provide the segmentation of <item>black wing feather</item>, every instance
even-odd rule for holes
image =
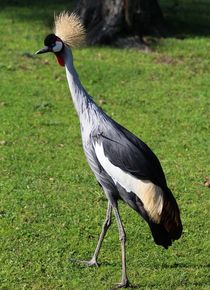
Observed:
[[[147,145],[128,130],[116,123],[111,126],[106,126],[102,132],[97,139],[101,139],[103,146],[105,154],[114,165],[122,169],[123,171],[128,172],[134,176],[140,179],[149,180],[163,188],[167,187],[166,182],[165,176],[163,170],[157,157]]]

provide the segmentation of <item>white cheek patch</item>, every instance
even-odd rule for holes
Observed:
[[[53,52],[60,52],[61,51],[63,47],[63,43],[60,41],[56,41],[55,44],[56,45],[52,48]]]
[[[142,202],[146,211],[152,220],[158,223],[160,222],[160,216],[162,211],[163,205],[163,194],[162,189],[154,184],[148,180],[141,180],[124,171],[118,167],[112,164],[109,159],[105,155],[103,145],[96,143],[95,148],[96,155],[100,163],[104,169],[106,171],[116,184],[120,184],[128,193],[132,192],[137,195]]]

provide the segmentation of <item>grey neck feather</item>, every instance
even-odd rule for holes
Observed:
[[[66,46],[64,49],[63,55],[65,63],[66,73],[68,83],[72,97],[73,102],[80,120],[81,132],[83,144],[89,144],[91,132],[95,130],[103,120],[107,119],[106,115],[96,104],[85,90],[80,81],[76,71],[73,64],[73,59],[71,51]]]
[[[85,90],[80,81],[77,73],[74,67],[73,62],[73,58],[71,50],[69,48],[65,47],[63,53],[63,55],[65,63],[66,74],[69,87],[74,105],[78,115],[81,120],[81,115],[86,111],[89,106],[93,101],[92,99]]]

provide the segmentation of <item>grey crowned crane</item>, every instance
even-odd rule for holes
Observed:
[[[63,12],[55,17],[55,24],[54,33],[47,36],[44,41],[45,47],[36,52],[36,54],[51,52],[55,54],[60,65],[65,67],[67,79],[74,105],[80,121],[83,148],[89,165],[102,188],[108,201],[108,205],[104,224],[94,253],[90,261],[81,261],[90,266],[97,265],[97,258],[105,235],[111,223],[112,209],[117,222],[122,255],[122,280],[115,288],[127,287],[129,283],[126,270],[126,260],[125,247],[126,237],[125,232],[118,209],[118,200],[121,199],[137,212],[148,224],[151,230],[152,235],[156,244],[162,246],[166,249],[171,245],[173,241],[180,238],[182,231],[182,226],[179,209],[176,201],[167,185],[166,179],[163,170],[157,157],[146,144],[111,118],[95,103],[90,95],[86,91],[82,85],[73,64],[73,59],[71,48],[78,45],[84,41],[85,37],[85,32],[79,18],[73,13]]]

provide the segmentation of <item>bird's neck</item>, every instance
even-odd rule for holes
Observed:
[[[73,62],[73,57],[71,51],[71,50],[66,47],[64,49],[63,55],[65,63],[66,74],[69,87],[74,105],[76,110],[79,117],[85,112],[92,100],[91,98],[85,90],[80,81],[77,73],[74,67]]]

